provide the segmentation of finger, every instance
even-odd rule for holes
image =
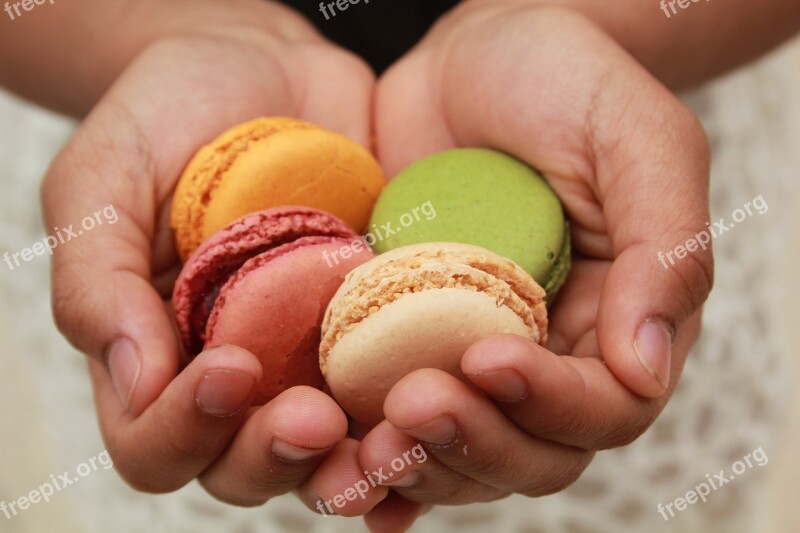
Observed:
[[[559,10],[543,13],[518,9],[513,16],[495,18],[484,30],[487,34],[501,35],[527,24],[529,39],[519,39],[510,46],[507,39],[471,40],[453,46],[443,79],[445,116],[457,139],[468,144],[493,147],[516,155],[542,171],[560,195],[577,198],[566,208],[577,221],[576,239],[598,255],[609,254],[615,261],[603,288],[597,326],[602,357],[617,378],[637,394],[653,398],[667,391],[671,366],[679,365],[687,354],[674,348],[675,333],[702,304],[711,289],[713,264],[709,245],[698,246],[697,236],[707,230],[709,162],[707,140],[696,119],[682,104],[600,30],[578,15]],[[680,260],[664,264],[659,258],[693,239],[695,250]],[[603,61],[584,59],[578,64],[566,50],[586,49]],[[603,251],[589,235],[604,232],[610,237],[609,250]],[[466,86],[484,98],[479,103],[458,88]],[[553,78],[553,72],[576,71],[575,77]],[[585,206],[593,196],[598,200],[603,212]],[[534,67],[519,69],[519,63],[506,58],[515,57]],[[561,42],[562,49],[553,49],[552,42]]]
[[[223,455],[201,474],[199,481],[209,493],[224,502],[244,506],[260,505],[273,497],[291,491],[310,475],[328,452],[346,436],[348,422],[343,412],[330,397],[315,389],[308,387],[294,387],[285,391],[260,409],[247,420]]]
[[[462,370],[470,381],[495,400],[503,413],[521,429],[529,434],[566,445],[591,450],[605,449],[624,445],[633,441],[649,427],[666,404],[668,394],[651,400],[635,394],[621,384],[599,359],[596,340],[581,342],[596,354],[583,353],[581,357],[559,357],[521,336],[501,335],[482,339],[469,348],[462,359]],[[699,331],[699,312],[688,321],[676,339],[676,349],[688,350]],[[677,383],[681,368],[677,368],[673,375],[670,392]],[[594,336],[596,332],[592,331],[586,335]]]
[[[358,461],[359,442],[347,437],[330,451],[328,455],[309,478],[298,488],[297,493],[299,497],[308,508],[326,516],[334,514],[349,517],[365,515],[387,496],[389,490],[368,478]]]
[[[376,132],[378,144],[378,154],[387,176],[392,177],[414,161],[436,152],[454,148],[456,144],[444,119],[441,107],[435,99],[435,93],[425,74],[433,68],[431,53],[414,51],[405,57],[383,75],[377,86],[375,100]]]
[[[412,526],[419,516],[425,513],[432,507],[428,504],[424,504],[408,500],[391,490],[387,497],[368,513],[365,516],[365,522],[371,533],[382,533],[405,532]]]
[[[178,371],[179,350],[174,330],[161,297],[150,284],[150,223],[144,220],[154,213],[151,187],[146,180],[125,182],[118,178],[116,185],[102,185],[100,180],[88,179],[92,172],[79,169],[79,147],[58,160],[49,173],[43,188],[43,200],[46,224],[56,234],[70,233],[76,236],[59,244],[52,257],[52,301],[54,317],[59,328],[75,347],[107,366],[117,390],[116,402],[138,415],[157,397]],[[115,214],[104,224],[87,231],[74,226],[104,211]],[[132,170],[146,176],[145,155],[139,154],[131,164],[137,166]],[[110,170],[111,161],[97,163],[108,176],[119,176],[122,169]],[[138,206],[133,212],[131,203]]]
[[[483,395],[447,373],[438,370],[424,369],[408,375],[392,388],[384,405],[386,419],[399,430],[423,442],[427,450],[448,467],[475,480],[503,491],[537,496],[560,491],[575,481],[592,460],[591,452],[542,440],[528,435],[517,427]]]
[[[374,479],[384,486],[390,487],[409,500],[433,504],[461,505],[470,503],[491,501],[507,495],[507,493],[482,483],[450,468],[435,457],[429,455],[425,448],[414,438],[397,429],[387,421],[382,421],[364,439],[359,450],[359,462],[370,475]]]
[[[95,359],[89,359],[90,372],[94,386],[99,421],[108,449],[121,476],[136,489],[148,492],[168,492],[180,488],[206,469],[226,447],[244,421],[262,375],[261,366],[256,357],[243,349],[230,346],[221,346],[202,353],[185,369],[141,415],[135,417],[118,402],[114,385],[101,363]]]

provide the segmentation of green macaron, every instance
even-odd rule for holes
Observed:
[[[565,281],[570,268],[570,239],[569,230],[560,201],[544,179],[535,170],[513,157],[492,150],[468,148],[440,152],[416,162],[400,173],[385,189],[376,203],[367,236],[376,252],[381,253],[403,246],[428,242],[454,242],[481,246],[512,260],[529,273],[546,290],[548,303],[552,300]]]

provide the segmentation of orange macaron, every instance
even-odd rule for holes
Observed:
[[[342,135],[300,120],[282,117],[255,119],[232,128],[198,151],[181,176],[174,195],[171,219],[180,255],[185,260],[205,241],[216,232],[246,214],[282,205],[302,205],[322,210],[337,216],[358,232],[366,228],[374,204],[385,184],[385,177],[379,164],[364,147]]]

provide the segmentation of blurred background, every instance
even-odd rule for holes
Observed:
[[[800,258],[800,41],[795,41],[760,61],[682,98],[702,119],[713,145],[712,220],[730,219],[734,211],[760,195],[769,208],[762,216],[756,212],[714,242],[717,261],[716,286],[706,307],[703,333],[688,362],[679,389],[652,429],[630,447],[600,453],[580,481],[564,493],[539,499],[512,497],[492,504],[435,509],[419,520],[412,531],[597,532],[800,532],[800,416],[798,388],[800,347],[800,289],[797,282]],[[52,322],[49,306],[49,262],[45,255],[12,270],[0,262],[0,532],[299,532],[365,531],[361,519],[324,518],[309,512],[290,495],[275,499],[258,509],[238,509],[217,503],[195,483],[171,495],[153,496],[134,492],[100,461],[104,448],[96,423],[84,359],[62,339]],[[16,252],[47,236],[41,222],[38,187],[50,160],[71,134],[76,124],[0,92],[0,254]],[[756,461],[739,476],[667,521],[658,511],[658,504],[667,505],[722,469],[729,474],[735,462],[759,448],[768,459],[762,467]],[[80,480],[14,516],[1,508],[65,472],[85,474]]]

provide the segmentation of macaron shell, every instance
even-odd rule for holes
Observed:
[[[396,301],[376,311],[339,339],[330,352],[327,361],[326,379],[333,395],[348,413],[360,422],[372,426],[383,420],[383,402],[391,387],[407,374],[419,368],[438,368],[461,378],[460,361],[466,348],[484,336],[506,333],[529,336],[529,330],[522,320],[508,308],[497,306],[495,299],[481,293],[457,288],[443,288],[405,295]]]
[[[253,213],[239,219],[217,233],[200,247],[184,266],[175,284],[172,301],[177,323],[187,355],[192,357],[201,351],[204,338],[204,325],[210,313],[219,290],[229,277],[249,259],[268,250],[296,241],[311,238],[340,238],[353,240],[359,237],[346,223],[327,213],[302,206],[288,206]]]
[[[173,198],[170,223],[175,232],[178,250],[185,261],[204,240],[201,228],[206,204],[210,197],[210,192],[223,174],[225,166],[245,150],[250,142],[288,128],[317,128],[313,124],[285,117],[274,117],[269,119],[259,118],[235,126],[224,132],[210,143],[202,147],[192,158],[178,181]]]
[[[305,205],[330,212],[345,221],[356,231],[366,228],[372,208],[384,184],[384,179],[380,169],[365,149],[341,136],[321,130],[287,130],[253,144],[247,152],[236,159],[226,173],[235,177],[219,181],[206,208],[202,231],[202,235],[209,235],[235,218],[251,211],[288,204]]]
[[[328,259],[336,252],[351,246],[352,240],[341,239],[325,243],[296,248],[286,253],[271,252],[274,257],[265,262],[256,257],[245,263],[239,271],[221,290],[208,323],[206,348],[224,344],[233,344],[249,350],[259,358],[264,369],[264,377],[258,388],[256,403],[265,403],[287,388],[297,385],[322,386],[323,380],[318,363],[319,355],[320,325],[327,305],[349,271],[374,256],[367,247],[361,247],[346,259],[338,257],[338,262]]]
[[[399,265],[396,272],[383,276],[378,283],[373,284],[371,279],[361,278],[366,290],[359,293],[351,293],[340,299],[337,292],[335,308],[347,311],[330,317],[326,315],[324,323],[324,335],[320,348],[320,365],[324,375],[326,371],[326,360],[331,348],[340,338],[367,318],[377,309],[381,309],[410,294],[445,288],[456,288],[480,293],[491,297],[495,303],[495,307],[509,309],[524,322],[527,328],[526,336],[535,342],[540,341],[540,330],[534,316],[534,310],[503,280],[486,272],[463,264],[429,263],[412,268]]]
[[[564,214],[560,202],[545,180],[534,170],[513,157],[492,150],[469,148],[440,152],[414,163],[392,180],[376,203],[369,227],[379,227],[390,222],[397,233],[378,240],[374,247],[377,253],[412,244],[437,241],[446,241],[478,245],[513,260],[543,285],[554,266],[564,240]],[[423,219],[406,226],[400,225],[401,217],[427,202],[431,203],[437,215],[430,220]]]
[[[298,120],[283,118],[262,118],[237,126],[198,152],[185,171],[176,190],[171,221],[181,255],[185,259],[205,240],[234,220],[248,213],[272,207],[293,204],[317,208],[336,215],[358,232],[366,227],[374,203],[386,182],[380,167],[370,153],[360,145],[344,136]]]
[[[368,298],[369,305],[377,307],[391,300],[387,281],[399,275],[406,278],[406,270],[424,270],[426,266],[435,264],[473,267],[486,273],[507,285],[529,305],[538,329],[537,335],[532,337],[543,345],[547,342],[547,310],[544,303],[545,291],[528,274],[512,261],[479,246],[457,243],[435,242],[405,246],[380,255],[352,271],[346,278],[327,310],[323,326],[325,333],[321,355],[324,359],[327,347],[333,344],[340,331],[348,329],[353,322],[358,320],[360,301]],[[399,288],[411,292],[419,290],[413,285]]]

